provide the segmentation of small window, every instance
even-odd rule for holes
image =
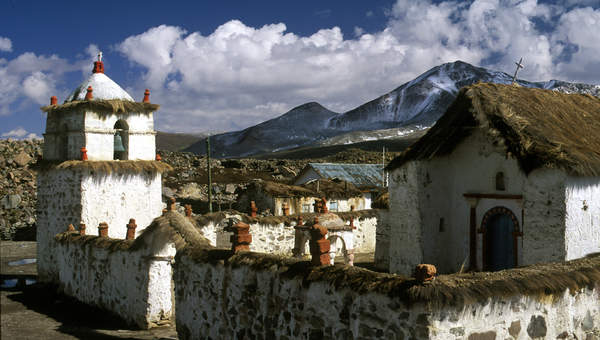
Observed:
[[[334,211],[337,212],[338,210],[338,202],[336,201],[330,201],[329,204],[329,209],[330,211]]]
[[[496,175],[496,190],[503,191],[506,189],[505,186],[505,182],[504,173],[502,172],[498,172]]]
[[[302,212],[304,213],[308,213],[312,212],[311,205],[312,204],[302,204]]]

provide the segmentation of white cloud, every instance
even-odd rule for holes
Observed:
[[[516,60],[523,56],[525,67],[519,76],[532,80],[546,80],[558,77],[566,80],[596,82],[600,79],[600,67],[594,64],[600,52],[600,42],[594,32],[600,31],[598,13],[591,8],[562,8],[538,3],[534,0],[513,1],[477,0],[470,2],[445,1],[441,2],[398,0],[390,11],[387,26],[383,31],[367,35],[361,27],[354,27],[354,38],[345,39],[339,27],[322,29],[310,36],[301,36],[287,31],[284,23],[266,25],[259,28],[250,27],[237,20],[228,21],[206,36],[198,32],[187,33],[183,28],[162,25],[125,40],[116,47],[129,60],[146,68],[143,80],[133,86],[137,92],[149,85],[153,90],[153,101],[162,103],[163,114],[158,116],[159,125],[188,132],[191,128],[224,130],[249,126],[282,113],[294,106],[310,101],[318,101],[330,109],[341,112],[352,108],[389,91],[434,66],[458,60],[511,73]],[[550,33],[542,33],[536,27],[536,21],[551,25]],[[563,60],[565,41],[577,47]],[[558,26],[551,21],[558,16],[560,20]],[[279,103],[274,107],[263,103]]]
[[[47,105],[51,96],[57,92],[54,85],[55,83],[51,76],[48,75],[39,71],[33,73],[29,76],[25,78],[22,85],[24,94],[28,97],[33,100],[40,105]]]
[[[8,38],[0,36],[0,51],[3,52],[11,52],[12,50],[12,41]]]
[[[22,109],[23,105],[32,104],[31,100],[38,105],[48,104],[51,95],[58,95],[57,84],[62,82],[65,73],[77,70],[77,63],[72,64],[67,60],[56,55],[45,56],[36,54],[31,52],[26,52],[10,60],[0,59],[0,116],[10,115],[16,110]]]
[[[362,27],[356,26],[354,28],[354,33],[355,37],[359,37],[365,33],[365,31]]]
[[[1,137],[7,138],[26,139],[40,139],[41,137],[34,133],[29,132],[23,128],[22,127],[18,127],[8,132],[3,133],[2,132]]]
[[[385,93],[437,65],[458,60],[510,73],[514,72],[514,62],[523,56],[525,67],[518,76],[531,80],[559,79],[595,83],[600,80],[600,36],[600,10],[596,2],[571,0],[568,6],[540,3],[534,0],[413,1],[398,0],[391,9],[384,11],[388,17],[385,30],[369,33],[357,26],[346,38],[339,27],[324,28],[309,36],[303,36],[288,31],[284,23],[267,24],[261,27],[251,27],[238,20],[230,20],[209,33],[187,32],[184,28],[164,25],[151,28],[141,34],[130,36],[114,46],[129,62],[143,67],[144,73],[130,83],[121,85],[133,94],[141,94],[146,87],[150,88],[152,101],[163,105],[157,117],[157,129],[187,132],[202,130],[227,130],[243,128],[276,116],[307,101],[318,101],[333,111],[343,112]],[[77,84],[63,84],[65,73],[80,70],[88,75],[91,60],[96,58],[99,47],[91,43],[85,50],[85,60],[69,61],[55,55],[48,56],[24,53],[11,60],[0,59],[0,115],[8,115],[20,99],[44,105],[53,91],[63,92]],[[366,17],[374,16],[373,11],[368,11]]]

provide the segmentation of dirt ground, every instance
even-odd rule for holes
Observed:
[[[34,281],[37,275],[35,262],[22,265],[12,262],[27,259],[34,259],[36,254],[36,242],[23,242],[1,241],[1,269],[2,285],[0,307],[1,331],[1,339],[11,340],[22,339],[177,339],[175,327],[171,325],[144,330],[133,329],[117,318],[105,312],[73,300],[57,293],[54,287],[39,284]]]

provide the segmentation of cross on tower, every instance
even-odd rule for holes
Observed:
[[[522,58],[523,60],[522,56],[519,61],[515,63],[517,67],[514,74],[511,85],[515,83],[517,74],[519,69],[525,67],[522,64]]]
[[[102,57],[103,55],[101,51],[100,52],[99,50],[98,54],[97,58],[98,56],[98,61],[102,61]]]

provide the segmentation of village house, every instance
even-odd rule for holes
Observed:
[[[362,195],[364,198],[364,206],[356,207],[358,209],[371,209],[371,202],[378,197],[385,185],[384,169],[382,164],[356,164],[334,163],[308,163],[295,178],[294,185],[301,185],[316,180],[323,180],[323,179],[344,181],[352,184],[362,191]]]
[[[251,201],[255,202],[257,212],[271,214],[278,216],[315,212],[315,202],[325,198],[328,209],[333,212],[344,212],[352,210],[352,206],[356,210],[366,209],[367,201],[362,192],[352,184],[344,181],[316,180],[300,185],[288,185],[269,181],[255,180],[248,184],[246,188],[239,193],[237,204],[238,211],[250,211]]]
[[[387,165],[390,175],[390,224],[388,251],[390,272],[410,274],[418,263],[432,263],[443,273],[465,270],[497,270],[542,262],[577,259],[600,250],[600,99],[588,95],[568,94],[545,90],[493,84],[477,84],[462,89],[455,101],[426,135]]]

